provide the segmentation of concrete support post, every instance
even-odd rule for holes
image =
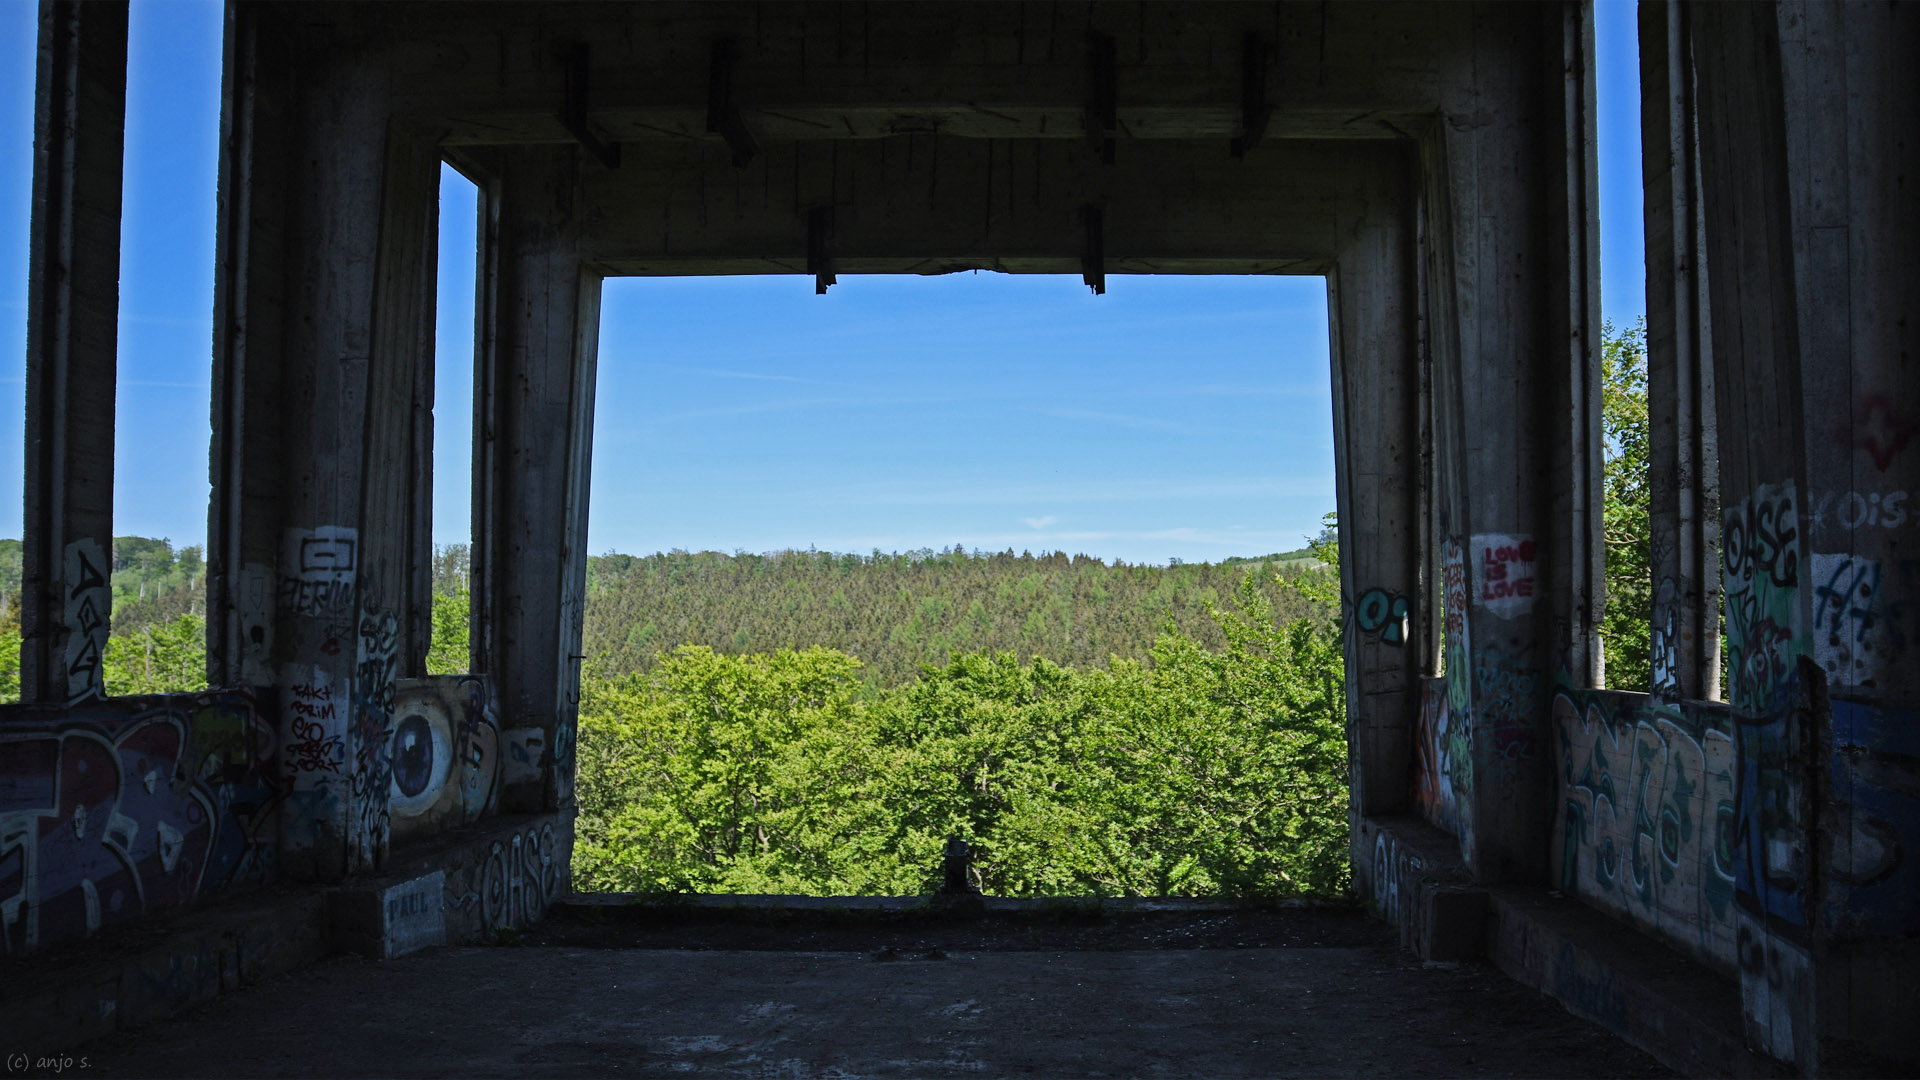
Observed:
[[[1556,679],[1584,684],[1598,673],[1588,648],[1595,570],[1597,415],[1591,360],[1593,247],[1590,241],[1591,114],[1584,85],[1586,8],[1525,8],[1529,21],[1501,25],[1535,43],[1524,50],[1486,55],[1472,91],[1445,105],[1448,114],[1501,116],[1491,124],[1439,123],[1422,133],[1424,288],[1429,324],[1445,620],[1445,702],[1423,703],[1421,771],[1415,777],[1424,808],[1457,832],[1467,866],[1480,881],[1538,881],[1545,873],[1551,823],[1554,757],[1547,700]],[[1536,134],[1555,130],[1550,146]]]
[[[276,679],[273,656],[280,542],[282,368],[278,360],[285,328],[288,161],[291,155],[292,77],[284,33],[260,5],[233,5],[227,18],[221,130],[223,151],[217,205],[215,316],[208,561],[208,682],[214,686],[270,686]]]
[[[21,693],[27,703],[66,703],[104,694],[101,663],[109,628],[117,332],[128,19],[126,2],[43,2],[39,20],[26,379],[25,490],[22,600]]]
[[[1653,586],[1650,687],[1655,696],[1667,702],[1720,699],[1719,471],[1703,214],[1700,203],[1698,146],[1694,124],[1694,92],[1687,24],[1677,3],[1647,2],[1638,10],[1642,91],[1642,163],[1646,238],[1648,395],[1651,444],[1651,543]]]
[[[1764,6],[1689,8],[1709,264],[1724,511],[1722,527],[1730,680],[1742,770],[1736,858],[1737,947],[1748,1039],[1811,1074],[1833,1053],[1920,1060],[1920,1037],[1898,1005],[1920,994],[1920,871],[1904,853],[1920,849],[1920,790],[1911,779],[1920,751],[1920,678],[1910,654],[1920,638],[1920,572],[1906,502],[1920,486],[1913,388],[1920,380],[1911,307],[1920,279],[1910,253],[1920,241],[1920,213],[1901,185],[1920,168],[1920,114],[1909,59],[1920,46],[1920,17],[1903,8],[1783,2]]]
[[[280,867],[295,879],[332,880],[382,866],[387,850],[394,684],[409,637],[409,595],[417,561],[411,551],[416,377],[431,341],[437,158],[429,145],[390,125],[382,84],[365,78],[351,49],[309,39],[302,44],[300,91],[284,103],[292,134],[284,148],[257,146],[251,161],[287,183],[280,192],[266,190],[231,140],[227,166],[233,192],[222,249],[223,342],[216,442],[216,477],[229,486],[215,492],[216,529],[230,590],[230,622],[239,625],[220,664],[250,677],[265,674],[278,686],[281,767],[290,791],[280,810]],[[278,265],[285,288],[250,291],[263,276],[251,260],[261,252]],[[251,105],[276,99],[262,89],[269,74],[256,66]],[[256,140],[274,140],[256,116],[249,128]],[[244,7],[239,18],[264,24],[268,14]],[[235,221],[239,208],[262,198],[246,221]],[[264,597],[251,587],[261,574],[271,575]],[[230,112],[249,105],[245,87],[241,91]],[[255,380],[271,365],[278,377]]]
[[[482,588],[491,623],[489,669],[498,678],[506,765],[503,810],[554,809],[571,803],[585,581],[587,496],[600,291],[600,276],[581,267],[575,221],[580,163],[577,149],[517,150],[500,155],[494,322],[490,338],[494,367],[486,426],[488,474],[482,478],[490,519]]]
[[[1354,190],[1370,187],[1369,198],[1343,202],[1335,229],[1340,250],[1329,280],[1335,442],[1349,717],[1352,803],[1355,813],[1374,816],[1407,813],[1413,753],[1411,718],[1419,705],[1419,678],[1426,661],[1418,628],[1427,591],[1422,588],[1419,422],[1421,360],[1418,349],[1414,229],[1411,212],[1415,165],[1410,148],[1393,178],[1355,179]]]

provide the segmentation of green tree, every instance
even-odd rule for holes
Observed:
[[[1605,575],[1607,598],[1600,629],[1605,652],[1608,687],[1647,692],[1651,683],[1650,633],[1653,595],[1650,532],[1650,440],[1647,389],[1645,320],[1618,332],[1609,321],[1603,328],[1602,367],[1604,462],[1604,499]]]

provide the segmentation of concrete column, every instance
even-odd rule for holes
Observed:
[[[1412,718],[1419,705],[1419,677],[1428,660],[1421,647],[1429,591],[1422,582],[1420,476],[1425,459],[1419,448],[1420,369],[1413,218],[1415,158],[1410,145],[1393,174],[1350,177],[1345,189],[1364,195],[1341,203],[1335,228],[1339,252],[1329,279],[1335,446],[1340,530],[1353,807],[1359,815],[1405,814],[1409,805],[1408,775],[1412,765]]]
[[[280,535],[282,366],[278,363],[285,328],[288,165],[292,152],[292,69],[285,33],[263,5],[233,5],[227,17],[222,112],[222,154],[218,188],[212,413],[208,563],[208,680],[212,686],[268,686],[276,681],[273,656]]]
[[[1908,60],[1920,45],[1920,17],[1906,8],[1785,3],[1688,9],[1705,205],[1724,510],[1722,530],[1730,679],[1742,770],[1736,862],[1737,944],[1748,1039],[1811,1074],[1835,1050],[1910,1062],[1920,1058],[1920,1037],[1898,1005],[1920,994],[1920,881],[1920,794],[1912,764],[1920,758],[1920,678],[1910,653],[1920,642],[1920,557],[1907,504],[1920,484],[1913,387],[1920,382],[1911,309],[1920,281],[1911,253],[1920,241],[1920,212],[1904,188],[1920,166],[1920,95]]]
[[[1592,286],[1597,252],[1591,241],[1591,119],[1585,8],[1500,9],[1501,48],[1476,53],[1476,78],[1443,104],[1446,118],[1421,134],[1425,263],[1444,596],[1446,700],[1422,726],[1437,736],[1424,761],[1472,874],[1481,881],[1535,881],[1544,878],[1551,827],[1555,761],[1547,699],[1556,680],[1587,686],[1599,673],[1590,638],[1597,600],[1598,419]],[[1495,19],[1489,10],[1474,9],[1476,20]]]
[[[489,516],[482,597],[490,621],[488,670],[498,678],[506,769],[503,809],[552,809],[571,803],[585,579],[587,496],[600,291],[599,276],[581,267],[575,220],[581,162],[577,148],[515,150],[499,155],[497,240],[489,392],[487,472],[481,479]]]
[[[273,10],[236,8],[230,50],[254,57],[251,72],[237,61],[229,88],[221,276],[222,334],[217,377],[214,524],[224,596],[218,670],[277,685],[280,767],[289,790],[280,807],[280,867],[295,879],[330,880],[382,866],[387,850],[393,686],[410,632],[416,383],[430,337],[437,158],[431,147],[391,124],[383,85],[365,74],[378,59],[308,32],[296,54],[278,44]],[[288,92],[270,62],[298,67],[298,92]]]
[[[65,703],[103,695],[101,663],[109,628],[117,332],[128,19],[127,3],[60,1],[41,5],[37,70],[26,380],[25,481],[21,671],[23,701],[33,703]]]
[[[1639,14],[1642,97],[1642,151],[1647,277],[1647,354],[1651,447],[1652,693],[1664,701],[1720,699],[1719,470],[1707,277],[1688,25],[1677,3],[1642,3]]]

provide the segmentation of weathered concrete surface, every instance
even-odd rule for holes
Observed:
[[[1124,1075],[1666,1076],[1655,1062],[1483,966],[1426,967],[1397,949],[1389,931],[1376,926],[1377,945],[1339,948],[1066,952],[952,952],[934,960],[924,953],[794,952],[447,947],[384,963],[341,958],[232,998],[160,1029],[117,1035],[84,1049],[90,1076],[520,1076],[694,1073],[761,1076]]]

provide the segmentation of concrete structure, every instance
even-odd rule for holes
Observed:
[[[1920,1062],[1920,1031],[1903,1020],[1920,987],[1920,524],[1915,339],[1920,8],[1898,5],[1645,3],[1640,10],[1655,468],[1654,694],[1609,693],[1595,630],[1603,607],[1591,12],[1584,5],[1132,3],[413,5],[231,3],[228,13],[213,408],[208,695],[101,700],[94,658],[106,631],[101,554],[109,544],[116,253],[126,40],[125,4],[52,2],[42,7],[30,317],[24,688],[30,704],[0,713],[0,900],[8,952],[35,951],[260,882],[311,882],[378,894],[329,905],[368,951],[475,934],[534,915],[565,888],[600,281],[620,274],[809,273],[822,290],[839,275],[959,271],[1111,273],[1317,273],[1329,279],[1351,725],[1353,851],[1358,887],[1429,956],[1479,953],[1634,1038],[1657,1042],[1662,1006],[1594,983],[1604,949],[1543,954],[1532,904],[1546,888],[1608,914],[1624,949],[1656,943],[1696,962],[1741,1002],[1730,1040],[1806,1074],[1840,1057]],[[475,402],[473,675],[419,681],[426,634],[436,171],[446,159],[482,189]],[[417,879],[438,873],[445,925],[416,909]],[[1728,699],[1718,698],[1723,605]]]

